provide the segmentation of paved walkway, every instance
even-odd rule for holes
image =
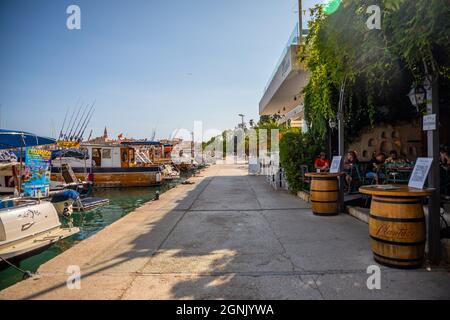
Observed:
[[[372,259],[367,225],[347,215],[332,217],[314,217],[307,203],[284,191],[273,191],[261,177],[248,176],[244,166],[216,165],[204,170],[199,177],[193,178],[194,185],[181,185],[161,195],[160,201],[150,202],[88,239],[82,242],[40,267],[41,279],[29,279],[0,292],[0,299],[246,299],[385,299],[450,298],[450,271],[445,269],[405,271],[381,267],[381,290],[369,290],[366,285],[368,266],[375,264]],[[81,288],[69,290],[66,286],[68,265],[79,265],[82,271]]]

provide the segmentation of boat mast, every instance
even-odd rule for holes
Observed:
[[[82,132],[80,134],[78,138],[78,141],[81,142],[85,131],[90,122],[91,119],[94,112],[95,112],[95,108],[93,108],[91,113],[84,127]],[[92,135],[92,131],[91,129],[91,133]]]
[[[81,139],[85,129],[88,123],[87,121],[89,118],[91,114],[91,110],[93,114],[93,109],[95,104],[95,100],[91,106],[91,107],[86,115],[86,116],[78,132],[75,137],[75,140],[79,141]]]
[[[75,126],[75,124],[77,121],[77,119],[83,106],[82,104],[78,110],[76,117],[75,117],[70,130],[68,136],[70,141],[71,141],[73,136],[72,135],[73,130]]]
[[[77,124],[73,133],[73,138],[76,139],[77,133],[84,117],[87,110],[89,106],[88,103],[84,109],[83,107],[83,111],[79,120]],[[72,136],[71,139],[72,141]]]

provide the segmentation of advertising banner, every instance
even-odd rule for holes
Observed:
[[[34,148],[26,148],[25,161],[25,169],[23,185],[25,196],[28,196],[38,198],[43,197],[47,197],[49,193],[50,179],[51,172],[50,171],[51,151],[38,149]]]

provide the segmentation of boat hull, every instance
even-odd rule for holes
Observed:
[[[30,236],[26,238],[17,240],[17,241],[0,246],[0,256],[6,260],[15,259],[23,259],[45,249],[60,240],[64,239],[77,233],[80,231],[78,227],[66,228],[62,228],[58,227],[51,230],[46,231],[35,235]]]
[[[97,168],[93,169],[93,186],[103,188],[126,187],[144,187],[160,185],[162,181],[161,171],[156,167],[135,167],[133,168]],[[73,168],[76,177],[82,181],[86,181],[87,174],[84,172],[84,168]],[[52,175],[51,179],[54,181],[59,181],[62,179],[61,175],[58,171],[58,168],[54,168],[55,170],[52,169]]]
[[[13,199],[6,199],[1,202],[0,211],[0,256],[5,259],[16,258],[38,250],[76,233],[79,232],[79,228],[62,228],[55,208],[51,202],[43,200],[39,201],[30,199],[18,198]]]

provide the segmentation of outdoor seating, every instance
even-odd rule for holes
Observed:
[[[384,183],[387,184],[391,183],[396,184],[407,184],[413,170],[413,166],[412,166],[408,164],[400,164],[388,163],[390,164],[385,164],[384,168],[385,178],[386,176]]]
[[[305,174],[310,172],[308,165],[301,165],[300,168],[300,176],[301,182],[304,188],[306,189],[310,189],[306,187],[311,184],[311,178],[306,176],[307,175]]]
[[[360,165],[358,164],[353,164],[353,165],[349,167],[350,168],[346,170],[348,175],[351,177],[350,182],[348,188],[348,192],[350,193],[357,192],[358,188],[364,184],[365,182],[363,174],[362,176],[362,171]]]

